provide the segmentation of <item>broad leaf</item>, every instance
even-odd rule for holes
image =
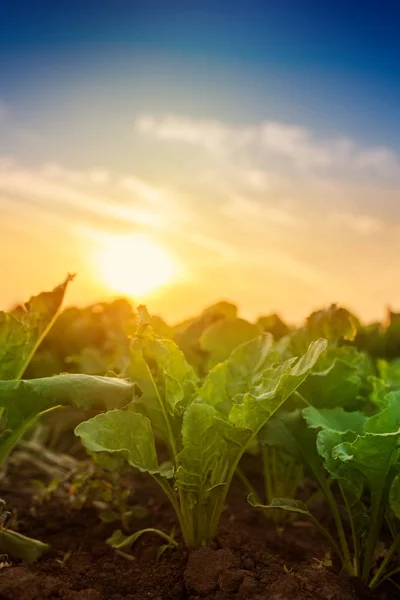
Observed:
[[[371,385],[368,378],[373,374],[371,363],[366,355],[351,347],[329,348],[315,368],[299,390],[302,395],[311,405],[320,408],[332,408],[339,405],[347,410],[352,410],[365,405],[365,397],[371,393]]]
[[[320,340],[311,344],[306,353],[300,359],[289,359],[281,365],[272,365],[264,371],[260,382],[250,388],[249,392],[241,397],[237,394],[233,399],[233,405],[229,415],[229,422],[236,427],[248,429],[255,433],[259,430],[268,419],[296,389],[306,378],[326,346],[325,340]]]
[[[64,283],[55,288],[52,292],[45,292],[33,297],[25,304],[18,307],[11,312],[0,312],[0,380],[17,379],[21,378],[29,362],[40,343],[55,321],[62,303],[68,283],[72,280],[72,276],[68,276]]]
[[[183,442],[183,448],[178,456],[179,468],[176,474],[176,486],[188,494],[188,501],[190,505],[206,503],[210,492],[214,487],[226,483],[227,467],[226,455],[228,451],[227,443],[222,437],[215,426],[215,418],[216,412],[214,408],[204,404],[196,403],[191,405],[185,413],[182,430]]]
[[[208,369],[212,368],[217,364],[227,359],[233,350],[241,344],[251,340],[259,335],[261,329],[256,325],[252,324],[242,319],[237,318],[229,320],[221,320],[213,324],[206,329],[200,338],[200,348],[208,353]]]
[[[71,405],[86,410],[91,408],[106,409],[125,406],[132,400],[134,389],[133,385],[121,379],[104,377],[96,377],[78,374],[68,374],[47,378],[28,380],[0,381],[0,406],[2,410],[3,427],[0,439],[0,464],[5,460],[26,429],[32,424],[38,415],[45,411],[61,405]]]
[[[161,470],[158,461],[151,424],[148,418],[138,413],[134,413],[130,411],[113,410],[106,413],[102,413],[91,419],[78,425],[75,430],[75,434],[80,437],[83,444],[89,452],[94,453],[102,452],[122,456],[128,464],[140,470],[152,474],[160,473]],[[162,475],[166,477],[173,475],[170,467],[163,470]]]
[[[51,549],[49,545],[38,540],[27,537],[17,532],[1,529],[0,532],[0,553],[8,555],[28,563],[33,563]]]
[[[150,419],[156,435],[165,441],[173,450],[175,456],[179,449],[176,443],[179,439],[183,413],[194,397],[196,392],[198,379],[192,368],[187,362],[182,352],[173,341],[157,338],[151,326],[151,319],[144,307],[139,307],[140,322],[137,334],[132,341],[130,351],[130,363],[124,374],[138,383],[143,393],[140,399],[136,400],[134,410],[139,411]]]
[[[357,434],[362,434],[364,425],[367,417],[361,411],[346,412],[342,407],[338,407],[330,409],[319,409],[312,407],[303,408],[303,415],[309,427],[316,429],[329,429],[338,432],[354,431]]]

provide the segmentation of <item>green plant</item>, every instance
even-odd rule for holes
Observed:
[[[237,469],[237,475],[258,506],[262,509],[264,515],[267,519],[279,523],[291,522],[295,518],[293,514],[289,514],[282,511],[263,510],[261,506],[268,505],[277,497],[291,498],[295,497],[297,490],[304,478],[304,469],[303,464],[299,462],[298,457],[293,457],[281,448],[265,443],[259,444],[261,457],[262,473],[264,484],[263,495],[259,494],[254,487],[240,465]]]
[[[131,519],[147,517],[147,508],[131,502],[135,490],[123,484],[124,476],[127,469],[126,463],[117,457],[111,457],[99,455],[93,455],[93,460],[83,462],[78,466],[69,482],[69,494],[70,502],[75,506],[92,505],[97,509],[101,520],[106,523],[119,522],[124,530],[129,529]]]
[[[8,530],[7,527],[11,519],[11,514],[9,511],[5,511],[5,501],[0,499],[0,553],[20,558],[29,563],[33,562],[42,556],[42,554],[49,550],[50,546],[40,541],[29,538],[17,532]]]
[[[2,466],[15,446],[25,433],[37,420],[39,416],[61,405],[72,405],[82,409],[95,408],[102,410],[126,405],[132,400],[134,386],[124,380],[102,377],[91,377],[87,375],[60,375],[53,377],[29,380],[21,379],[33,355],[57,317],[67,286],[73,277],[68,276],[64,283],[50,292],[44,292],[32,298],[24,305],[19,306],[10,313],[0,312],[0,466]],[[0,535],[0,549],[12,555],[28,560],[38,556],[39,549],[45,550],[47,546],[11,531],[1,530]]]
[[[327,345],[324,339],[313,343],[302,357],[283,361],[275,348],[272,336],[264,334],[236,348],[225,361],[215,366],[201,383],[177,346],[170,340],[159,339],[154,332],[147,312],[143,307],[139,309],[140,319],[138,331],[131,344],[131,364],[126,374],[136,381],[144,393],[132,403],[127,411],[115,410],[97,416],[77,426],[75,432],[90,453],[106,453],[124,458],[130,466],[149,473],[159,483],[175,509],[186,545],[197,546],[212,539],[215,535],[230,484],[240,459],[265,423],[305,379]],[[169,452],[170,461],[159,464],[154,435],[164,442]]]
[[[268,506],[262,505],[263,509],[285,510],[309,518],[319,530],[327,536],[340,559],[344,570],[350,575],[359,577],[373,589],[385,578],[385,570],[400,544],[400,533],[397,522],[400,517],[400,392],[392,392],[386,396],[386,406],[377,414],[368,418],[360,411],[346,412],[340,407],[329,409],[319,409],[308,407],[302,411],[303,417],[299,411],[279,415],[274,424],[268,422],[262,434],[271,443],[285,447],[286,451],[301,458],[306,466],[313,474],[326,498],[335,523],[339,544],[313,516],[306,505],[293,499],[277,498]],[[383,561],[375,573],[371,575],[385,517],[393,534],[393,541]],[[253,495],[248,501],[255,506],[261,505]],[[332,489],[333,483],[337,485],[340,495],[335,494]],[[346,534],[346,524],[351,531],[350,540]]]

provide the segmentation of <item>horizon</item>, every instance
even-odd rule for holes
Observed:
[[[45,0],[34,4],[24,1],[3,6],[0,28],[0,209],[1,269],[0,309],[5,309],[59,283],[68,271],[79,274],[68,293],[65,305],[83,306],[125,295],[171,323],[192,316],[222,298],[230,298],[245,318],[275,312],[290,323],[298,323],[314,310],[335,303],[350,309],[364,322],[383,321],[387,307],[400,311],[400,283],[394,258],[400,250],[400,68],[397,60],[400,50],[396,27],[400,14],[400,6],[361,3],[283,1],[232,3],[209,0],[193,7],[179,0],[167,6],[158,0],[82,3],[76,0],[55,5]]]

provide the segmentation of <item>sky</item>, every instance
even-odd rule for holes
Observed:
[[[295,323],[314,310],[335,301],[355,311],[363,320],[383,319],[386,305],[400,311],[400,283],[396,258],[400,251],[400,44],[398,33],[399,3],[286,0],[257,2],[131,0],[58,2],[1,0],[0,9],[0,310],[61,282],[68,271],[79,274],[68,292],[67,303],[82,305],[113,297],[122,289],[171,322],[193,315],[217,300],[227,299],[239,304],[241,315],[250,318],[275,311]],[[128,282],[148,278],[155,288],[143,294],[146,286]]]

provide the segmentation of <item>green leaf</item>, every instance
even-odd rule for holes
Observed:
[[[0,406],[3,410],[2,417],[4,421],[3,430],[0,436],[0,465],[5,460],[14,446],[40,413],[61,405],[71,405],[86,410],[90,408],[105,409],[125,406],[132,400],[134,388],[133,384],[120,379],[104,377],[95,377],[78,374],[68,374],[47,378],[28,380],[0,381]]]
[[[287,324],[283,322],[279,315],[275,314],[271,314],[271,315],[259,317],[256,324],[263,332],[268,332],[272,334],[275,340],[279,340],[290,333],[290,329]]]
[[[195,403],[190,406],[185,413],[182,430],[183,442],[183,448],[178,456],[179,468],[176,474],[176,486],[192,495],[191,502],[203,502],[211,489],[217,485],[223,484],[226,479],[226,454],[228,450],[226,442],[219,434],[215,424],[216,410],[211,406]]]
[[[84,410],[93,408],[103,410],[125,406],[131,402],[135,389],[134,385],[122,379],[117,378],[94,376],[79,374],[65,374],[52,377],[27,380],[0,381],[0,406],[8,410],[8,422],[15,416],[20,415],[24,417],[36,415],[45,410],[60,405],[71,405]]]
[[[253,432],[257,432],[269,418],[297,388],[305,379],[326,347],[326,340],[320,340],[311,344],[305,354],[298,359],[290,359],[277,366],[273,365],[265,370],[260,382],[252,387],[249,393],[243,396],[234,398],[234,404],[229,414],[229,422],[235,426],[251,430]]]
[[[340,406],[348,411],[364,405],[364,400],[359,398],[369,394],[371,390],[369,379],[373,372],[370,361],[366,355],[351,347],[340,347],[338,348],[330,348],[321,359],[318,364],[299,390],[311,405],[320,408],[332,408],[338,405],[340,398]]]
[[[21,378],[35,351],[55,321],[62,303],[67,286],[74,277],[68,276],[65,281],[51,292],[45,292],[33,297],[25,304],[18,307],[9,313],[0,312],[0,380],[17,379]]]
[[[324,337],[330,342],[336,342],[340,340],[354,340],[357,330],[358,323],[356,318],[347,310],[334,304],[329,308],[313,312],[308,318],[306,328],[308,334],[314,339],[317,337]]]
[[[155,335],[150,323],[151,319],[144,307],[139,307],[140,322],[137,335],[131,342],[131,359],[130,364],[125,374],[138,383],[143,392],[142,398],[135,401],[134,411],[139,411],[150,419],[156,435],[165,441],[173,450],[173,454],[177,455],[178,449],[183,413],[195,396],[197,389],[198,379],[192,368],[187,362],[182,352],[173,341],[159,338]]]
[[[38,540],[27,537],[17,532],[2,529],[0,532],[0,553],[10,555],[8,556],[22,560],[28,563],[32,563],[37,560],[50,549],[49,545]]]
[[[104,452],[122,456],[128,464],[144,472],[152,474],[160,473],[163,477],[170,477],[174,474],[170,466],[160,471],[151,424],[148,418],[138,413],[134,413],[130,411],[113,410],[98,415],[91,419],[78,425],[75,430],[75,434],[79,437],[86,448],[90,453]]]
[[[342,407],[338,407],[330,409],[319,409],[312,407],[306,407],[302,412],[308,426],[314,429],[328,429],[339,432],[353,431],[357,434],[361,435],[363,432],[364,425],[367,418],[361,411],[346,412]]]
[[[250,505],[257,508],[269,509],[274,510],[278,509],[294,513],[299,514],[308,518],[312,516],[309,510],[306,505],[302,502],[298,500],[291,499],[285,498],[274,498],[269,505],[261,504],[256,498],[254,494],[250,494],[247,499]]]
[[[379,433],[383,434],[388,433],[397,433],[400,427],[400,391],[396,392],[391,392],[385,396],[385,408],[378,413],[367,420],[365,424],[365,432],[374,433]]]
[[[283,450],[293,458],[306,466],[320,483],[325,480],[325,472],[322,459],[317,450],[316,444],[317,436],[316,431],[307,427],[300,410],[290,412],[281,411],[277,414],[265,424],[259,433],[258,437],[260,444],[274,446]]]
[[[312,522],[315,527],[328,539],[338,556],[343,560],[343,555],[339,548],[327,529],[326,530],[312,514],[304,503],[298,500],[283,498],[274,498],[271,503],[267,505],[258,502],[254,494],[250,494],[247,499],[252,506],[256,508],[261,508],[265,510],[280,510],[301,516]]]
[[[280,362],[280,357],[275,348],[271,334],[262,334],[255,339],[243,344],[236,348],[225,362],[216,366],[207,375],[199,392],[199,398],[208,404],[214,405],[220,414],[227,418],[235,402],[234,398],[243,396],[262,381],[264,374],[267,370]]]
[[[229,320],[221,320],[209,326],[203,333],[200,338],[200,348],[208,353],[208,368],[210,369],[219,363],[227,359],[233,350],[243,343],[251,340],[258,336],[260,332],[260,328],[256,325],[250,323],[242,319],[237,318]]]
[[[391,361],[387,361],[382,359],[377,361],[377,365],[380,378],[393,390],[397,390],[400,389],[400,359],[397,358]]]
[[[160,530],[153,528],[147,528],[136,532],[129,536],[124,535],[121,530],[114,531],[111,537],[107,539],[107,544],[116,549],[120,549],[124,548],[131,549],[131,547],[139,538],[148,533],[156,535],[167,541],[171,547],[176,547],[178,546],[177,542],[173,539],[173,534],[169,535],[165,533]]]
[[[235,319],[237,315],[237,310],[236,306],[227,302],[220,302],[204,310],[200,316],[186,321],[177,325],[174,329],[174,333],[173,338],[182,350],[189,363],[195,368],[199,375],[204,376],[207,370],[207,353],[200,347],[200,339],[204,331],[211,325],[221,320]]]
[[[364,436],[360,436],[353,442],[345,442],[335,446],[332,452],[332,457],[345,463],[361,472],[367,480],[373,498],[381,498],[386,486],[386,480],[390,473],[392,465],[398,460],[398,441],[400,432],[387,434],[378,434],[368,433]]]

